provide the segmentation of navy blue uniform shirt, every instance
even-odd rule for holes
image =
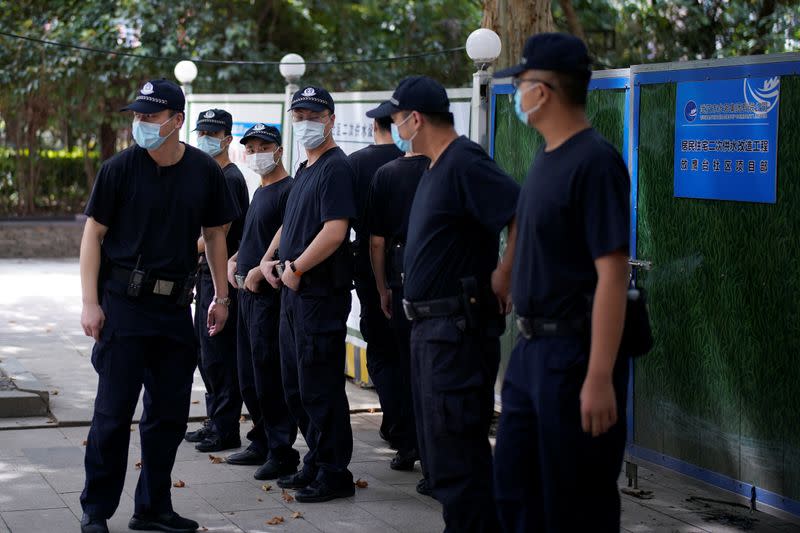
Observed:
[[[630,180],[624,161],[615,148],[593,129],[589,128],[577,134],[551,152],[541,151],[535,159],[521,193],[517,210],[518,229],[512,280],[512,295],[517,314],[528,317],[570,319],[582,317],[587,311],[586,295],[594,292],[597,280],[594,260],[619,250],[627,251],[629,246],[629,210]]]
[[[402,157],[388,163],[379,168],[371,185],[367,211],[367,221],[371,234],[376,235],[395,242],[405,243],[407,234],[412,203],[418,186],[423,174],[428,168],[430,161],[426,156],[421,155],[410,157]]]
[[[404,155],[393,143],[391,144],[371,145],[352,153],[348,157],[354,172],[354,191],[357,215],[352,225],[362,250],[368,250],[368,244],[370,231],[368,227],[368,218],[366,214],[367,204],[370,186],[378,169],[385,164]]]
[[[287,200],[279,252],[281,260],[294,260],[299,257],[320,231],[326,221],[340,219],[352,219],[357,215],[353,194],[354,174],[346,155],[339,147],[334,147],[325,152],[312,166],[306,166],[304,162],[298,170],[290,193]]]
[[[249,203],[249,195],[246,182],[242,173],[234,163],[229,163],[223,170],[227,185],[233,198],[236,202],[240,214],[231,224],[226,238],[228,257],[233,256],[239,248],[240,242],[242,238],[244,223],[247,215]]]
[[[416,192],[412,206],[405,250],[405,296],[410,302],[457,296],[461,292],[460,278],[475,276],[480,286],[489,286],[491,273],[496,267],[499,256],[499,233],[512,220],[519,193],[519,185],[503,172],[479,145],[462,136],[453,141],[440,156],[436,164],[423,175]]]
[[[287,201],[293,182],[292,178],[287,176],[279,181],[266,186],[259,187],[255,192],[245,221],[243,234],[237,258],[237,273],[246,276],[251,269],[258,266],[275,234],[283,222],[284,214]]]

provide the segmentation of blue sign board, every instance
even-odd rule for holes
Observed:
[[[677,91],[674,162],[674,196],[679,197],[769,203],[776,203],[777,140],[780,84],[780,77],[766,78],[751,78],[678,83]]]

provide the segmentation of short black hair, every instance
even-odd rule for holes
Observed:
[[[558,88],[564,96],[566,101],[573,106],[584,108],[587,102],[588,90],[591,75],[583,72],[553,72]]]
[[[450,126],[454,126],[454,117],[453,113],[449,112],[445,112],[441,113],[422,113],[422,115],[426,117],[426,120],[435,126],[441,127]]]
[[[385,117],[381,117],[374,119],[377,125],[379,130],[387,132],[391,131],[392,119],[390,115]]]

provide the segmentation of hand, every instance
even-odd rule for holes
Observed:
[[[386,289],[380,293],[380,300],[381,308],[383,312],[387,319],[392,319],[392,293],[391,289]]]
[[[228,316],[228,310],[227,306],[213,302],[209,305],[207,324],[209,335],[214,336],[220,333],[223,329],[226,323]]]
[[[95,341],[99,341],[100,336],[105,320],[104,312],[99,304],[84,304],[82,309],[81,320],[81,325],[86,336],[93,337]]]
[[[270,261],[262,262],[259,267],[263,276],[273,288],[280,289],[282,285],[281,279],[275,275],[275,266],[280,262],[277,260],[272,260]]]
[[[499,306],[500,313],[506,315],[510,313],[512,309],[511,286],[511,272],[505,269],[500,265],[492,272],[491,279],[491,284],[492,290],[497,297]]]
[[[580,406],[583,431],[596,437],[608,431],[617,421],[617,406],[613,383],[610,377],[595,377],[587,375],[580,393]]]
[[[287,260],[285,263],[284,271],[281,280],[285,286],[294,291],[297,291],[300,285],[300,278],[291,268],[290,264],[291,262]]]
[[[235,276],[237,268],[237,265],[235,261],[229,260],[227,263],[227,279],[231,286],[238,289],[238,286],[236,282]]]
[[[259,286],[260,282],[265,279],[261,271],[260,267],[257,266],[251,269],[248,273],[245,280],[245,289],[253,293],[258,293],[260,289]]]

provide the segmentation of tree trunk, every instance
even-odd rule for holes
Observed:
[[[585,34],[581,23],[570,0],[559,0],[559,3],[565,15],[570,32],[575,36],[586,42]]]
[[[537,33],[554,31],[554,23],[551,10],[551,4],[549,0],[482,0],[484,9],[482,26],[493,30],[500,36],[502,44],[501,54],[496,64],[496,68],[504,68],[519,63],[522,56],[524,44],[527,38]]]
[[[100,139],[100,153],[101,161],[104,161],[112,157],[116,151],[116,143],[117,137],[116,132],[109,122],[104,122],[101,124]]]

